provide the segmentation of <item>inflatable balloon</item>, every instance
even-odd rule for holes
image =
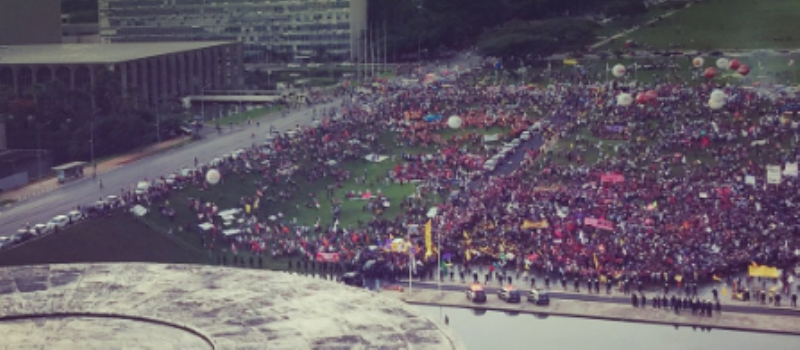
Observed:
[[[658,97],[658,93],[654,90],[650,90],[646,92],[646,97],[647,95],[648,100],[656,100]]]
[[[449,127],[452,129],[457,129],[461,128],[463,121],[459,116],[454,115],[450,117],[449,117],[447,122]]]
[[[729,66],[729,60],[725,58],[721,58],[716,61],[716,66],[720,69],[727,69]]]
[[[692,60],[692,63],[695,68],[699,68],[703,66],[704,64],[704,59],[701,57],[697,57]]]
[[[738,73],[743,76],[747,76],[750,72],[750,70],[749,66],[743,64],[737,69],[737,73]]]
[[[712,101],[718,101],[725,102],[727,98],[727,96],[724,91],[717,89],[716,89],[711,93],[710,98]]]
[[[215,169],[210,169],[206,174],[206,180],[209,184],[214,185],[215,185],[220,182],[221,177],[220,173]]]
[[[622,77],[626,74],[626,70],[627,71],[625,66],[621,64],[616,64],[612,69],[612,73],[616,78]]]
[[[722,108],[724,106],[725,102],[711,99],[708,103],[709,107],[714,110],[718,110]]]
[[[636,102],[640,104],[644,104],[648,102],[649,100],[649,98],[646,93],[639,93],[636,97]]]
[[[712,67],[708,67],[705,71],[704,73],[704,77],[708,79],[712,79],[713,78],[717,75],[717,71],[716,69]]]
[[[741,62],[737,59],[733,59],[729,62],[729,66],[728,68],[732,70],[737,70],[740,68],[741,64]]]
[[[617,104],[621,106],[629,106],[633,103],[634,99],[633,98],[630,94],[626,93],[623,93],[617,96]]]

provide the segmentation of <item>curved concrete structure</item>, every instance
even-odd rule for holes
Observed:
[[[84,264],[52,265],[0,268],[0,329],[4,345],[10,348],[85,349],[135,348],[140,349],[290,349],[335,348],[360,349],[372,348],[393,349],[464,349],[463,343],[439,324],[417,313],[398,300],[328,281],[276,272],[191,265],[140,264]]]

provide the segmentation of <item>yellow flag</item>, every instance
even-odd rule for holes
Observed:
[[[599,268],[599,262],[597,258],[596,254],[593,254],[593,255],[595,266],[598,270]]]
[[[429,257],[433,255],[432,238],[432,222],[429,218],[429,221],[425,224],[424,229],[425,241],[426,249],[425,258]]]
[[[727,287],[723,287],[721,291],[722,296],[727,296],[728,292]]]

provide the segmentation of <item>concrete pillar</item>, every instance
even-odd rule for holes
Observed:
[[[221,53],[219,48],[213,48],[212,51],[212,61],[211,59],[212,64],[213,80],[217,88],[223,88],[224,84],[222,75],[224,74],[224,70],[222,69],[221,58]]]
[[[204,50],[202,58],[203,58],[202,64],[204,79],[203,77],[204,86],[210,86],[206,89],[215,89],[219,87],[215,83],[213,72],[213,61],[212,57],[210,50]]]
[[[160,84],[158,77],[159,66],[157,57],[149,60],[148,64],[149,70],[149,74],[151,90],[151,105],[157,104],[160,97],[163,92],[161,89]]]
[[[114,69],[119,69],[121,76],[121,94],[123,98],[126,98],[128,94],[128,63],[124,62],[120,64]]]
[[[7,144],[6,129],[5,122],[1,120],[0,121],[0,151],[8,149]]]
[[[168,62],[167,57],[162,56],[158,58],[160,71],[159,70],[159,74],[156,74],[160,77],[159,81],[160,85],[159,89],[160,93],[159,99],[163,98],[170,97],[169,84],[169,77],[167,71]]]
[[[179,76],[179,72],[176,61],[177,59],[176,54],[170,54],[167,58],[168,63],[168,68],[169,76],[167,77],[169,86],[169,91],[171,96],[177,96],[179,91],[178,86]]]
[[[239,43],[235,44],[236,50],[234,51],[236,64],[237,63],[235,71],[234,70],[236,80],[233,82],[237,88],[244,86],[244,76],[243,53],[243,45]]]
[[[149,92],[149,82],[148,75],[147,64],[146,60],[140,60],[136,62],[137,70],[137,88],[138,86],[140,96],[143,98],[143,102],[146,106],[150,103]]]
[[[16,66],[11,66],[13,86],[14,95],[18,97],[20,96],[18,74],[18,67]]]
[[[176,64],[175,65],[176,69],[177,85],[177,93],[180,97],[184,97],[186,94],[186,87],[187,85],[185,79],[186,79],[185,64],[185,52],[180,54],[176,54],[175,59]]]
[[[201,78],[196,74],[195,69],[195,60],[197,56],[197,52],[189,52],[186,57],[188,61],[187,68],[188,69],[187,80],[189,83],[189,94],[194,95],[198,94],[197,88],[198,89],[197,85],[201,83]]]

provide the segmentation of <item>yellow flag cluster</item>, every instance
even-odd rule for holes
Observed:
[[[528,220],[524,220],[522,224],[521,225],[521,229],[538,229],[549,228],[549,223],[544,219],[539,221],[535,222]]]
[[[781,277],[778,270],[777,267],[763,266],[758,266],[755,262],[751,262],[751,264],[749,267],[749,276],[754,277],[777,278]]]

